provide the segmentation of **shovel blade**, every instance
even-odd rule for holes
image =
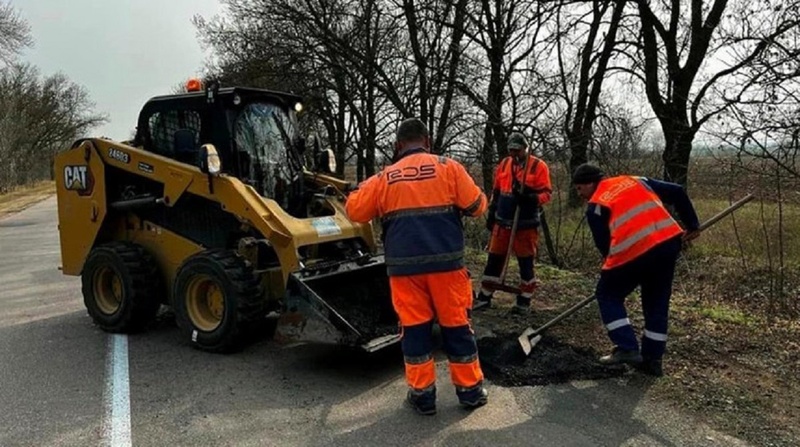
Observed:
[[[491,281],[482,281],[481,286],[487,290],[496,291],[502,291],[507,292],[513,294],[520,294],[521,292],[520,288],[510,285],[500,283]]]
[[[518,337],[518,341],[521,348],[526,357],[529,356],[535,346],[541,339],[541,335],[532,336],[537,333],[534,329],[529,327]]]

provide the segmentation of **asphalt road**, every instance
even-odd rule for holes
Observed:
[[[164,446],[168,445],[239,446],[553,446],[731,446],[747,444],[717,432],[647,397],[648,380],[636,374],[613,380],[577,382],[558,386],[503,388],[489,384],[490,404],[471,413],[459,408],[443,361],[439,359],[439,413],[432,417],[418,416],[401,404],[405,394],[401,356],[396,349],[371,356],[327,346],[282,346],[268,339],[234,355],[211,355],[191,348],[168,318],[151,331],[134,336],[111,336],[95,328],[83,307],[79,278],[61,275],[55,198],[51,198],[0,222],[0,446],[84,446],[105,445]]]

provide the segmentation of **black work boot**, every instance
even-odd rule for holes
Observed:
[[[625,364],[636,365],[642,363],[643,360],[639,350],[625,350],[615,347],[611,354],[600,357],[599,362],[605,365],[612,365]]]
[[[426,391],[419,391],[412,389],[408,390],[406,401],[418,414],[425,415],[435,415],[437,411],[436,406],[436,391],[434,387],[432,390]]]
[[[461,406],[471,410],[487,404],[488,400],[488,393],[484,387],[480,384],[469,390],[461,390],[457,389],[457,395]]]
[[[530,308],[531,300],[530,298],[526,298],[520,295],[517,295],[515,305],[511,308],[510,312],[515,315],[526,315],[530,314]]]
[[[491,302],[493,297],[492,294],[484,294],[483,290],[474,296],[472,310],[488,309],[492,307]]]
[[[518,304],[514,304],[516,305],[512,306],[509,312],[513,315],[518,315],[522,316],[531,314],[530,313],[530,308],[526,306],[522,306]]]
[[[663,372],[662,361],[659,359],[644,359],[641,363],[635,366],[638,371],[644,374],[656,377],[663,377]]]

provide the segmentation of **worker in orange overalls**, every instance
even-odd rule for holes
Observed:
[[[513,243],[513,252],[517,258],[520,274],[519,292],[512,312],[519,314],[528,313],[536,283],[534,272],[534,259],[537,253],[540,207],[550,201],[552,190],[548,165],[542,160],[529,153],[529,147],[524,135],[518,132],[514,132],[509,135],[508,145],[509,155],[500,161],[495,173],[493,190],[487,221],[487,228],[491,233],[488,251],[488,258],[483,274],[482,283],[491,282],[500,282],[501,273],[506,261],[516,208],[520,207],[517,228]],[[494,291],[483,286],[476,298],[476,309],[490,307]],[[519,188],[524,183],[524,189]]]
[[[430,140],[427,128],[420,119],[412,118],[401,122],[396,134],[394,163],[362,183],[347,199],[346,210],[352,220],[365,223],[379,216],[382,221],[386,262],[390,283],[393,305],[402,326],[402,350],[404,355],[406,379],[410,388],[406,400],[417,413],[428,415],[436,414],[436,383],[432,335],[433,323],[438,320],[452,380],[460,405],[472,409],[487,404],[487,393],[483,386],[483,375],[479,362],[476,342],[469,320],[469,313],[472,306],[472,291],[470,277],[464,265],[464,237],[461,219],[463,215],[474,217],[482,215],[487,207],[486,197],[461,164],[449,158],[430,154]]]
[[[574,171],[572,181],[579,195],[588,202],[587,221],[595,243],[604,260],[595,293],[602,320],[615,347],[611,354],[600,357],[600,362],[606,364],[630,364],[643,373],[658,377],[663,375],[662,360],[667,342],[668,312],[675,266],[683,243],[699,236],[699,222],[693,205],[681,184],[625,175],[607,178],[598,167],[583,163]],[[638,343],[624,304],[625,299],[637,286],[641,286],[641,305],[645,320],[640,352]],[[665,204],[673,206],[687,231],[676,222],[666,208]]]

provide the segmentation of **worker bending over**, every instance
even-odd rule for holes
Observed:
[[[682,246],[682,240],[688,241],[698,236],[699,221],[692,203],[681,185],[651,179],[624,175],[607,178],[598,167],[583,163],[574,172],[572,181],[579,195],[588,202],[586,217],[596,245],[604,259],[595,295],[598,302],[602,320],[615,347],[611,354],[601,357],[600,362],[606,364],[628,363],[645,373],[656,376],[663,376],[662,361],[667,341],[669,304],[676,262]],[[641,353],[623,301],[637,286],[641,286],[641,302],[645,323],[641,344]],[[665,204],[673,207],[688,231],[684,231],[665,208]]]

